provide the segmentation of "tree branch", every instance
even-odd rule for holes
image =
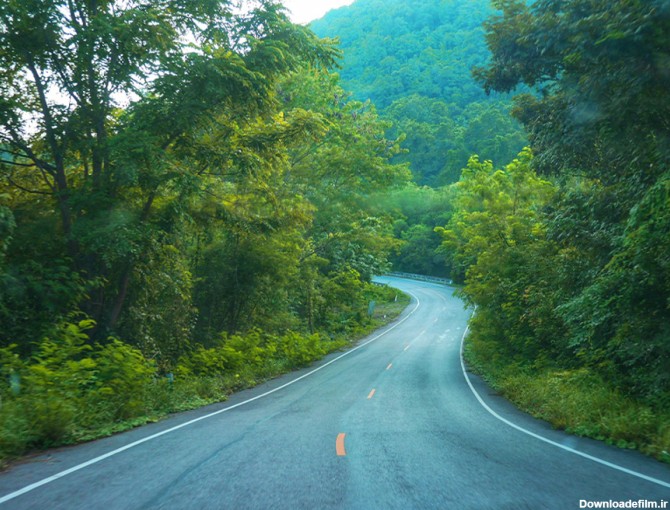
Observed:
[[[33,163],[20,163],[18,162],[1,159],[0,160],[0,164],[5,164],[15,166],[33,168],[37,166]]]
[[[13,180],[10,176],[6,176],[6,178],[10,185],[17,188],[18,189],[27,193],[44,195],[53,196],[54,192],[48,192],[36,190],[32,190],[24,187],[25,186],[20,185]]]
[[[57,170],[63,169],[63,160],[60,147],[59,147],[54,130],[54,121],[46,96],[46,88],[38,71],[31,55],[26,54],[27,65],[32,75],[38,94],[46,129],[47,140],[53,155]]]
[[[57,170],[54,166],[38,157],[36,155],[30,147],[24,142],[16,131],[12,127],[6,126],[10,132],[12,138],[4,137],[7,143],[21,150],[24,154],[9,152],[18,156],[24,157],[34,162],[35,166],[41,170],[46,172],[53,177],[55,177]]]

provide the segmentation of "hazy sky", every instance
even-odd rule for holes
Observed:
[[[313,20],[321,17],[328,11],[332,9],[351,4],[355,0],[281,0],[290,12],[293,23],[307,23]]]

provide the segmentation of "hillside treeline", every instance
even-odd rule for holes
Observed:
[[[368,302],[384,298],[369,284],[371,276],[386,270],[388,253],[395,245],[390,219],[373,214],[368,196],[407,182],[408,169],[388,162],[398,151],[398,142],[385,137],[388,125],[380,121],[372,105],[350,100],[330,71],[339,54],[331,41],[318,39],[310,30],[291,24],[280,6],[262,1],[252,12],[238,13],[233,2],[164,0],[91,2],[76,0],[3,2],[0,6],[0,323],[0,452],[69,440],[93,421],[112,422],[163,407],[160,387],[193,374],[233,378],[227,389],[236,387],[235,377],[260,377],[305,363],[340,345],[369,323]],[[204,398],[224,397],[212,381],[193,390]]]
[[[476,153],[501,165],[512,159],[527,142],[520,124],[509,115],[510,101],[505,93],[489,97],[470,75],[472,67],[485,65],[489,58],[484,38],[483,21],[495,11],[489,0],[423,0],[419,2],[407,2],[403,0],[358,0],[350,6],[333,11],[309,26],[320,36],[337,37],[344,55],[341,73],[343,84],[361,101],[369,100],[377,106],[382,117],[394,123],[388,134],[392,139],[404,134],[402,147],[409,151],[394,157],[395,162],[409,163],[416,182],[423,185],[440,186],[457,181],[462,168],[471,154]]]

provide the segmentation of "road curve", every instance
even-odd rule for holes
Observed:
[[[0,509],[250,509],[415,509],[445,508],[466,509],[576,509],[600,501],[626,502],[643,500],[661,505],[670,498],[670,468],[637,453],[613,448],[597,442],[569,436],[517,411],[461,366],[460,349],[469,314],[447,286],[387,277],[386,282],[413,295],[412,303],[399,319],[346,353],[335,353],[313,367],[234,395],[227,402],[172,417],[162,422],[88,444],[53,451],[19,464],[0,476]]]

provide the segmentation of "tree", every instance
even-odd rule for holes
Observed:
[[[233,166],[245,176],[221,181],[216,177],[208,177],[207,193],[200,196],[192,215],[203,227],[195,271],[194,302],[198,312],[195,335],[199,342],[210,343],[223,331],[230,333],[258,328],[284,333],[289,330],[340,332],[361,322],[361,294],[372,275],[384,270],[388,253],[394,245],[388,222],[370,212],[369,195],[407,181],[406,168],[387,164],[387,160],[397,150],[396,143],[383,138],[384,125],[368,105],[348,101],[345,92],[337,85],[337,76],[315,68],[306,68],[279,81],[276,93],[279,100],[274,115],[242,128],[234,128],[235,136],[229,138],[234,147],[223,147],[218,137],[209,137],[201,144],[208,161],[229,161],[229,154],[244,154],[245,166]],[[338,313],[340,292],[352,296],[351,305]]]
[[[501,170],[495,170],[491,161],[480,162],[477,156],[471,157],[467,167],[463,171],[460,181],[453,185],[455,190],[454,206],[455,212],[446,228],[437,228],[444,238],[443,248],[450,256],[455,278],[462,281],[466,274],[469,288],[473,289],[480,283],[480,279],[486,280],[487,271],[479,267],[479,261],[485,258],[491,263],[504,253],[532,242],[543,234],[545,228],[542,224],[540,210],[551,198],[553,191],[551,183],[538,177],[531,168],[532,152],[526,148],[514,161]],[[473,301],[478,304],[486,300],[485,292],[478,295]]]
[[[313,255],[329,261],[328,270],[337,272],[351,268],[357,271],[366,281],[386,268],[387,258],[394,245],[389,218],[380,216],[373,203],[375,195],[405,184],[410,176],[407,166],[390,164],[389,160],[400,151],[399,140],[386,138],[388,123],[380,119],[373,105],[352,100],[335,82],[336,77],[314,72],[296,76],[283,90],[288,102],[287,106],[297,105],[320,112],[328,123],[329,129],[324,139],[307,146],[303,144],[294,148],[290,177],[293,181],[295,192],[304,197],[314,206],[316,212],[310,234]]]
[[[665,245],[662,238],[666,233],[667,169],[670,162],[670,109],[670,75],[667,71],[667,55],[670,51],[670,10],[664,1],[539,0],[528,4],[518,0],[502,0],[495,3],[503,12],[486,23],[487,42],[492,52],[491,62],[474,73],[487,91],[509,91],[523,84],[534,88],[534,93],[517,96],[515,115],[524,125],[536,155],[535,166],[540,173],[553,176],[561,188],[556,199],[546,210],[547,237],[556,247],[548,273],[555,283],[551,311],[535,306],[529,312],[559,319],[565,326],[566,343],[554,359],[581,364],[606,376],[617,388],[662,408],[668,401],[667,355],[670,340],[665,327],[668,301],[667,270],[663,254],[656,249]],[[548,278],[538,274],[535,285]]]
[[[487,41],[493,57],[489,65],[476,70],[475,75],[487,91],[509,91],[522,84],[538,88],[540,96],[523,95],[518,98],[516,115],[526,127],[538,158],[537,165],[544,171],[583,171],[610,184],[628,178],[631,184],[653,182],[670,156],[664,140],[670,127],[667,120],[670,116],[668,94],[670,79],[663,56],[670,45],[670,11],[664,2],[583,0],[568,2],[553,0],[536,1],[529,5],[519,0],[504,0],[496,3],[503,13],[486,23]]]
[[[203,173],[225,177],[250,167],[244,153],[226,155],[234,164],[216,167],[197,159],[198,142],[216,125],[225,125],[217,134],[224,139],[233,136],[236,127],[251,123],[273,110],[276,80],[304,64],[332,65],[336,52],[330,43],[320,41],[307,29],[290,24],[279,5],[261,1],[258,8],[244,15],[233,15],[233,3],[208,0],[191,1],[112,1],[96,2],[53,0],[47,1],[7,2],[0,6],[0,138],[4,147],[2,164],[4,189],[26,198],[16,205],[19,210],[30,201],[38,202],[43,226],[56,241],[46,246],[48,255],[34,261],[60,260],[67,269],[64,279],[86,278],[89,298],[82,301],[81,284],[70,298],[53,307],[63,314],[76,301],[99,322],[101,331],[115,328],[126,306],[137,267],[152,253],[167,253],[161,246],[174,233],[168,224],[183,207]],[[17,236],[29,228],[18,215]],[[33,235],[27,235],[21,241],[30,244]]]

